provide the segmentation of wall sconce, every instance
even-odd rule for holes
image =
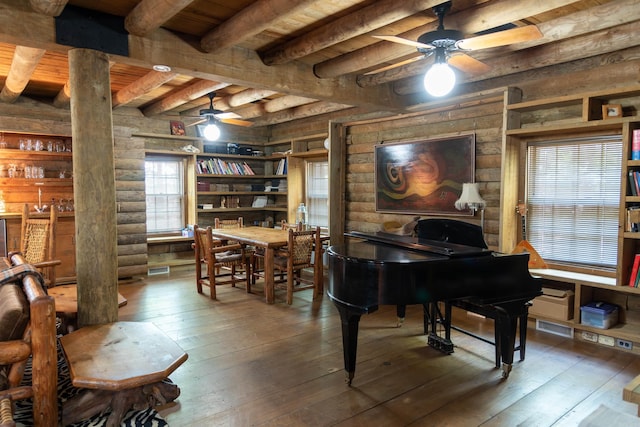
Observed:
[[[217,125],[215,119],[211,116],[209,116],[207,124],[204,129],[203,132],[204,137],[209,141],[214,141],[218,140],[221,134],[221,130]]]
[[[454,87],[456,82],[456,78],[455,73],[446,61],[445,47],[436,47],[435,54],[435,63],[429,68],[424,77],[424,85],[425,89],[431,96],[438,97],[444,96],[450,93]]]
[[[486,206],[486,202],[479,194],[479,183],[463,183],[463,187],[461,197],[454,203],[456,209],[461,210],[468,208],[472,210],[474,214],[477,210],[481,210],[481,227],[484,231],[484,209]]]

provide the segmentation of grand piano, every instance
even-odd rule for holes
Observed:
[[[483,248],[415,237],[390,235],[385,233],[375,233],[369,234],[353,232],[345,234],[350,237],[344,244],[330,246],[327,250],[329,261],[329,296],[341,314],[344,362],[348,385],[352,383],[355,372],[358,330],[361,315],[375,312],[379,305],[391,305],[426,304],[440,302],[463,302],[478,307],[485,307],[494,313],[499,337],[503,377],[508,377],[513,361],[516,338],[517,320],[527,313],[527,303],[542,293],[540,280],[532,277],[528,270],[528,254],[502,254]],[[429,345],[441,345],[443,340],[429,338]]]

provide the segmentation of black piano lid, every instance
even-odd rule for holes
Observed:
[[[367,240],[373,242],[404,248],[415,251],[433,253],[455,258],[460,257],[491,255],[493,251],[487,249],[457,244],[435,240],[424,239],[416,237],[397,235],[383,232],[367,233],[354,231],[345,233],[345,236],[353,237]]]

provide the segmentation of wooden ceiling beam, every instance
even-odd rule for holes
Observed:
[[[237,46],[230,47],[217,52],[213,62],[210,54],[204,53],[192,43],[196,41],[183,34],[175,34],[163,28],[159,28],[148,37],[129,35],[129,56],[112,55],[113,60],[119,63],[148,68],[154,64],[167,64],[176,72],[205,80],[229,83],[252,88],[275,90],[280,93],[307,97],[349,105],[361,105],[365,108],[386,111],[402,111],[405,107],[403,98],[393,93],[391,85],[380,85],[369,88],[360,88],[355,83],[355,76],[351,75],[328,79],[319,79],[314,76],[312,65],[293,60],[290,64],[275,66],[266,66],[255,51]],[[54,19],[34,12],[28,8],[17,8],[10,0],[0,0],[0,43],[20,44],[65,53],[72,47],[56,43]]]
[[[0,101],[10,103],[14,102],[21,94],[28,83],[35,69],[46,50],[20,46],[16,46],[13,57],[11,66],[0,95]]]
[[[112,107],[114,108],[128,103],[144,95],[161,86],[176,77],[178,74],[174,72],[162,72],[153,70],[120,90],[112,95]]]
[[[538,28],[544,34],[543,38],[511,46],[512,52],[516,50],[520,51],[525,49],[582,36],[600,30],[607,30],[620,24],[629,23],[640,20],[640,8],[634,7],[638,0],[622,0],[598,6],[538,24]],[[376,74],[357,76],[358,85],[367,86],[386,83],[412,77],[424,73],[432,61],[419,61]],[[508,73],[521,71],[511,64],[506,63],[505,58],[511,58],[511,55],[503,55],[490,61],[494,64],[492,70],[476,77],[465,75],[465,81],[469,82],[489,78]],[[632,42],[629,38],[628,30],[623,30],[627,37],[616,36],[612,43],[605,46],[594,46],[598,49],[615,49],[613,45]],[[476,53],[472,53],[473,57],[482,61],[490,55],[480,51]],[[575,58],[566,57],[567,61]],[[618,48],[626,48],[626,45]],[[594,55],[600,54],[596,51]],[[525,58],[531,55],[527,54]]]
[[[309,98],[292,95],[286,95],[260,104],[251,104],[234,110],[235,113],[245,119],[250,119],[262,116],[268,113],[273,113],[316,102],[319,100]],[[291,113],[295,115],[295,112]]]
[[[537,0],[523,0],[516,2],[509,0],[498,0],[482,4],[476,8],[467,9],[455,14],[447,15],[445,19],[445,28],[457,29],[465,34],[471,34],[509,23],[514,22],[558,8],[575,2],[577,0],[549,0],[544,2]],[[389,61],[417,52],[415,48],[400,44],[386,41],[382,41],[340,56],[319,63],[314,66],[314,73],[321,78],[329,78],[369,69],[376,66],[382,62]],[[415,40],[424,33],[436,30],[438,22],[434,21],[431,23],[400,34],[399,36],[411,40]]]
[[[344,110],[351,108],[354,106],[324,101],[320,101],[309,104],[262,116],[254,121],[253,119],[254,126],[265,126],[308,117]]]
[[[258,100],[263,99],[269,96],[276,94],[277,92],[269,90],[263,89],[248,89],[232,95],[226,98],[229,108],[232,108],[251,103]]]
[[[53,104],[56,108],[66,109],[70,108],[70,98],[71,94],[69,81],[67,81],[63,87],[58,93],[54,99]]]
[[[68,2],[68,0],[29,0],[30,5],[33,10],[40,13],[50,16],[59,16]]]
[[[357,36],[377,29],[432,7],[442,2],[442,0],[414,0],[398,2],[397,0],[383,0],[374,3],[357,11],[332,21],[297,38],[269,50],[261,55],[264,63],[268,65],[284,64]]]
[[[276,21],[280,20],[299,11],[316,2],[318,0],[260,0],[254,2],[219,25],[204,36],[200,42],[201,48],[206,52],[212,53],[236,44],[261,32],[273,25]]]
[[[279,98],[274,99],[267,102],[263,105],[264,111],[268,113],[272,113],[303,105],[311,103],[317,101],[316,99],[298,96],[291,95],[287,95]]]
[[[125,18],[125,28],[131,34],[139,36],[144,36],[157,29],[195,0],[142,0],[137,5]]]
[[[145,107],[142,111],[145,116],[151,116],[160,114],[198,98],[200,98],[210,93],[221,89],[230,85],[231,84],[214,81],[200,80],[168,96],[157,102]]]

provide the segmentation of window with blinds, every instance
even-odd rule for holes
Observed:
[[[174,232],[181,230],[185,225],[185,184],[184,160],[180,158],[156,157],[147,157],[145,161],[145,177],[147,233]]]
[[[615,268],[617,261],[617,248],[622,150],[622,143],[620,135],[529,143],[527,151],[527,188],[526,238],[547,262],[567,263],[609,268]]]
[[[307,175],[306,180],[306,203],[307,207],[308,223],[313,226],[319,226],[323,228],[328,228],[329,222],[328,197],[328,161],[308,161],[306,164]]]

